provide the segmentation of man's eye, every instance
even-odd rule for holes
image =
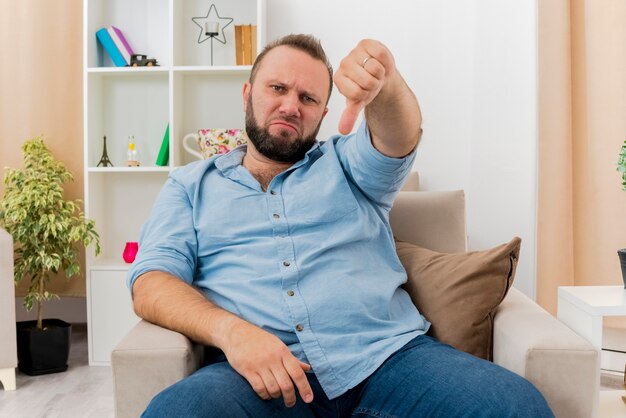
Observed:
[[[284,87],[282,86],[276,85],[272,85],[271,88],[275,91],[279,92],[284,90]]]
[[[306,95],[301,98],[306,102],[311,103],[317,103],[317,101],[311,97]]]

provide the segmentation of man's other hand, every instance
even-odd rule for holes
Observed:
[[[385,80],[395,74],[395,60],[388,48],[377,40],[364,39],[341,61],[339,68],[334,77],[334,81],[338,89],[346,98],[346,106],[339,123],[339,132],[345,135],[351,132],[361,110],[374,100],[385,84]]]
[[[227,338],[220,346],[232,367],[249,382],[255,392],[263,399],[278,398],[282,396],[287,407],[293,407],[296,402],[295,387],[306,404],[313,400],[313,393],[305,374],[310,369],[309,365],[298,360],[280,339],[250,323],[243,321],[236,321],[230,329]]]

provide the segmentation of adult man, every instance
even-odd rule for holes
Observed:
[[[452,349],[424,335],[429,325],[412,304],[408,295],[400,287],[407,277],[397,258],[387,216],[394,198],[411,168],[421,131],[421,117],[417,101],[395,67],[393,56],[379,41],[363,40],[343,61],[333,80],[348,102],[340,123],[340,132],[350,132],[361,109],[365,109],[366,120],[354,135],[334,137],[325,143],[315,142],[332,87],[332,70],[319,43],[310,36],[290,35],[269,45],[257,59],[243,93],[249,144],[228,154],[179,169],[170,176],[142,233],[141,250],[129,274],[136,312],[148,320],[183,333],[199,342],[222,349],[224,356],[158,395],[148,407],[145,416],[337,416],[358,415],[403,417],[430,414],[441,416],[552,416],[542,397],[528,382],[496,366]]]

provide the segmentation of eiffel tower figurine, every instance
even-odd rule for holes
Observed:
[[[103,151],[102,156],[97,166],[98,167],[102,165],[104,167],[113,167],[113,165],[108,156],[106,142],[106,136],[104,136],[104,140]]]

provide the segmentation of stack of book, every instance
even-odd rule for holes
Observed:
[[[121,30],[114,26],[109,26],[111,27],[101,29],[96,32],[96,36],[98,40],[110,57],[115,65],[119,67],[127,66],[131,64],[131,57],[134,53],[132,49],[122,33]]]
[[[235,38],[236,60],[236,65],[252,65],[257,56],[257,26],[249,24],[247,25],[235,25]]]

